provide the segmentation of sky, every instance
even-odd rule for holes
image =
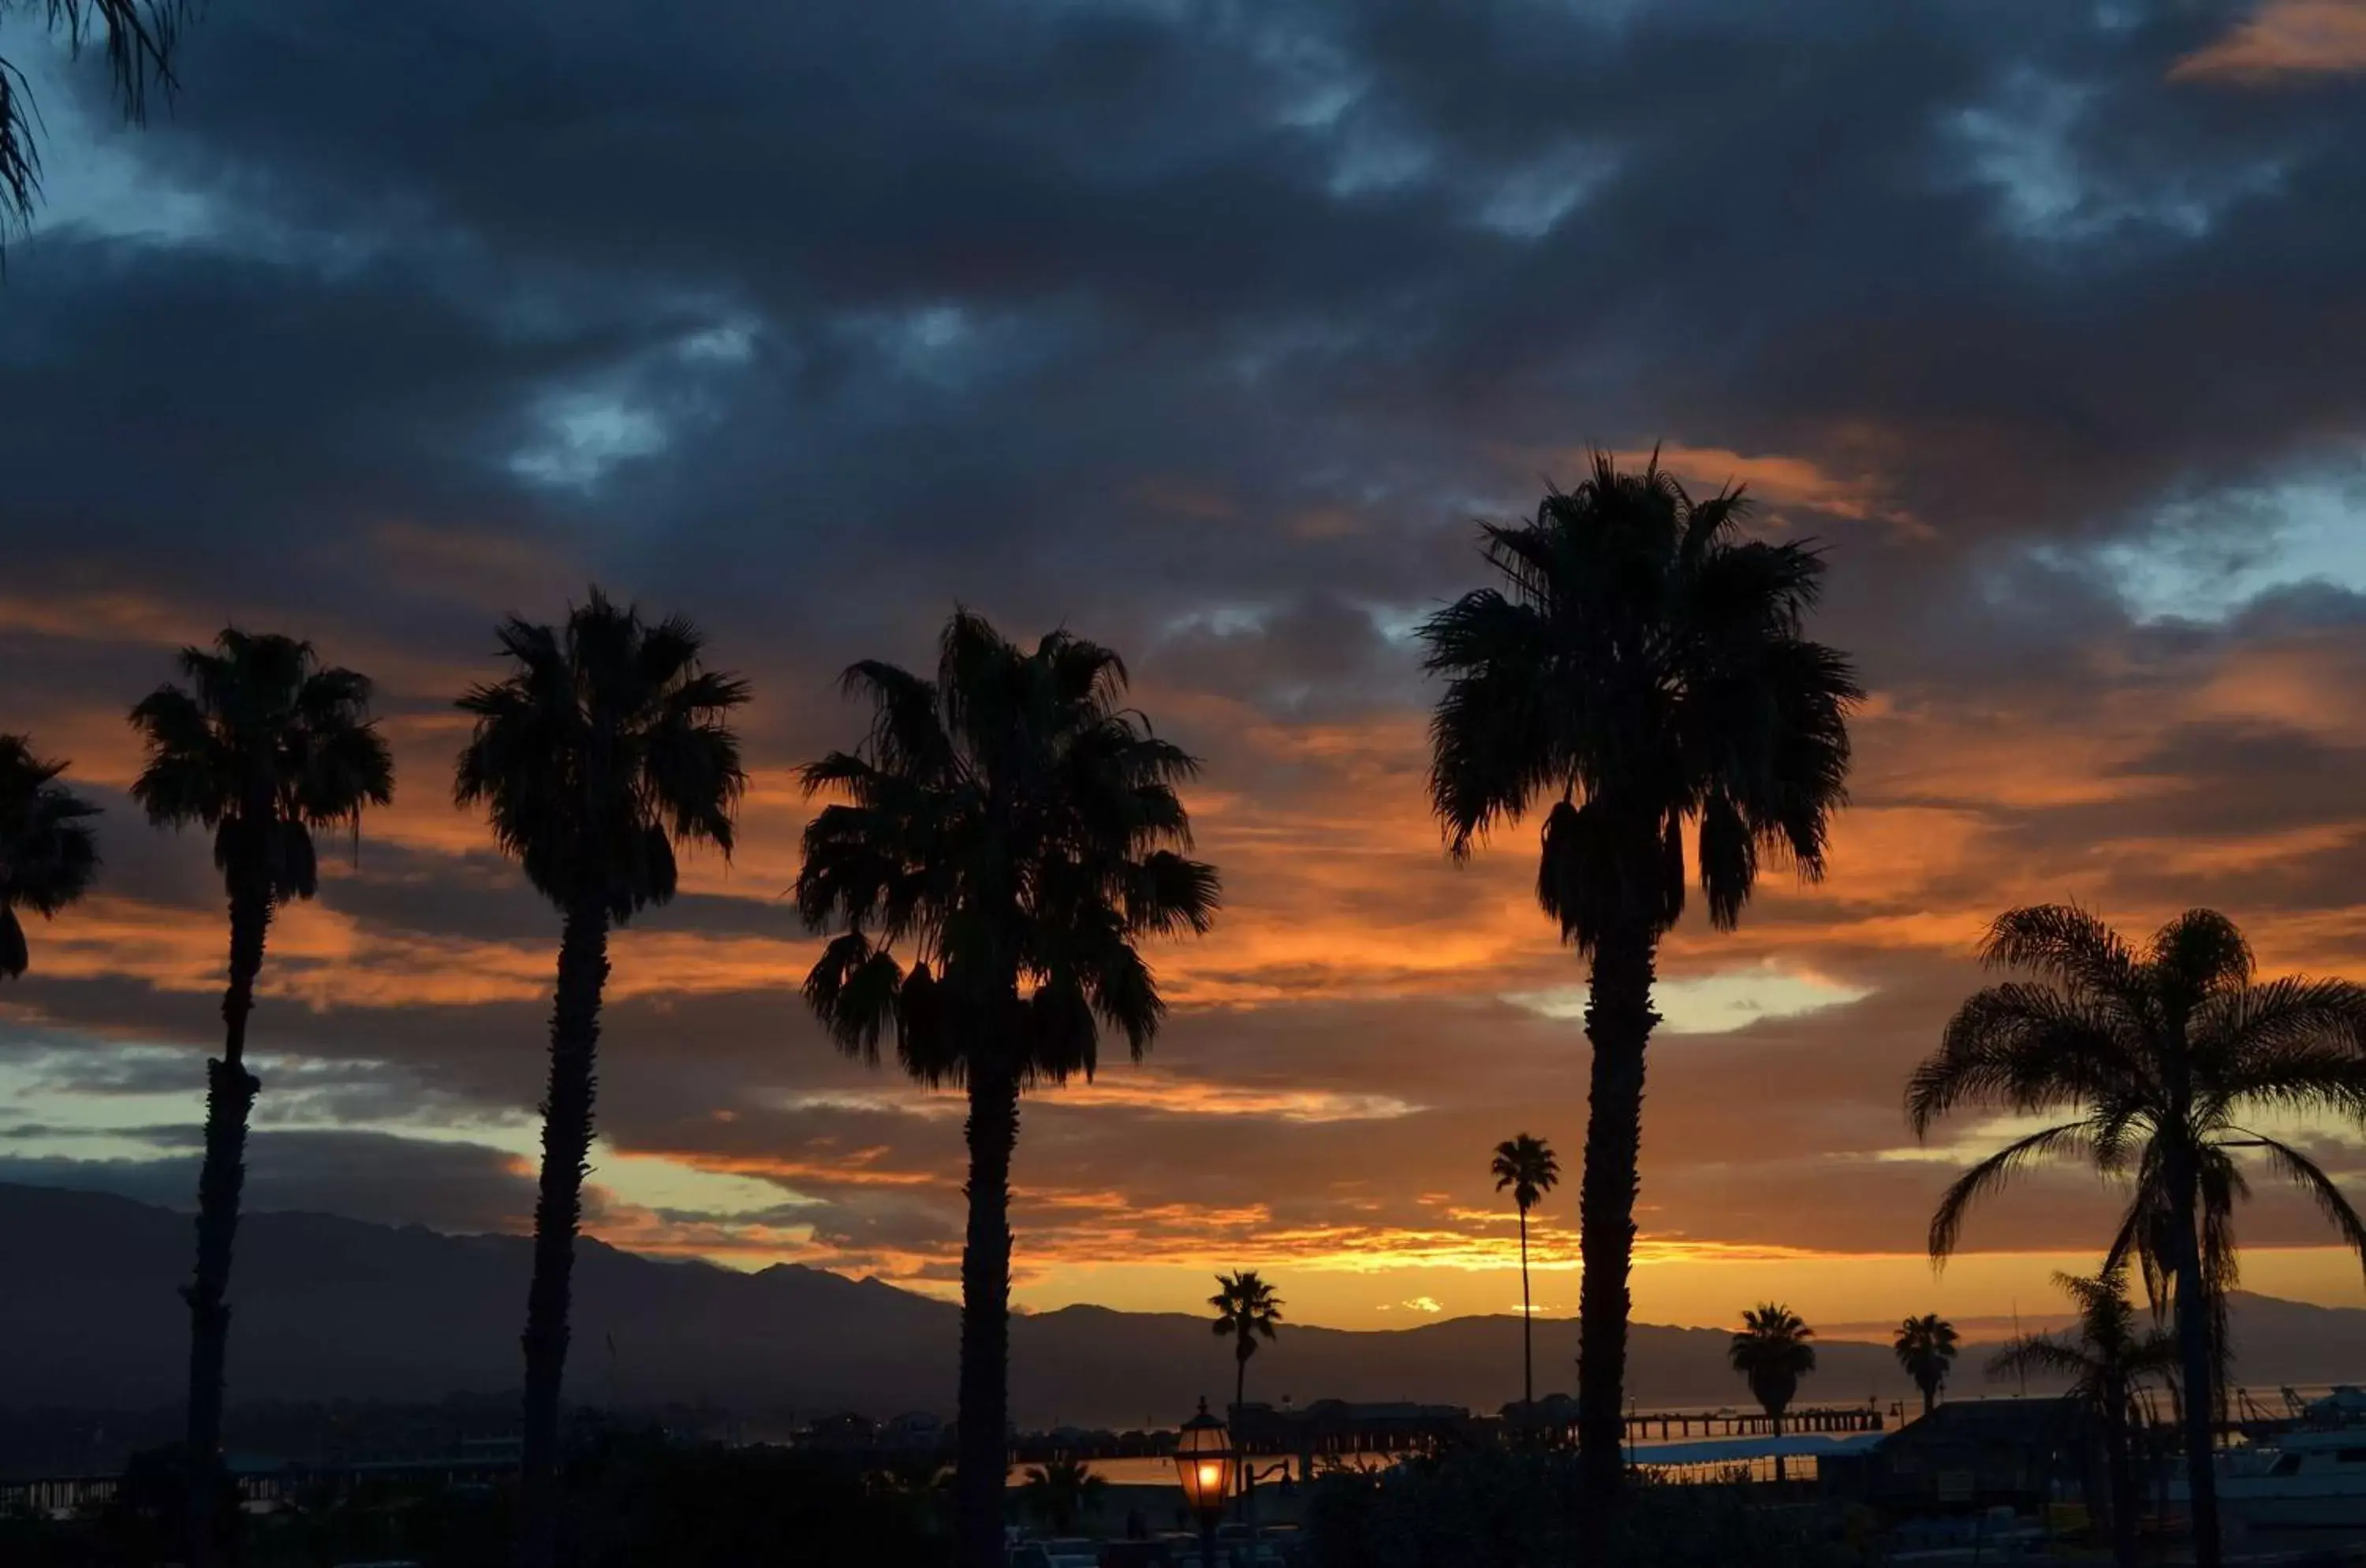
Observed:
[[[1141,709],[1206,763],[1185,799],[1226,895],[1215,931],[1150,953],[1175,1012],[1147,1059],[1028,1100],[1014,1175],[1019,1303],[1198,1310],[1219,1268],[1264,1270],[1298,1320],[1374,1329],[1520,1305],[1515,1222],[1485,1173],[1493,1144],[1523,1130],[1555,1143],[1572,1179],[1533,1216],[1537,1310],[1574,1312],[1584,968],[1533,906],[1533,821],[1453,865],[1427,811],[1420,617],[1485,579],[1473,534],[1580,474],[1589,446],[1662,460],[1700,489],[1747,482],[1766,535],[1820,540],[1831,568],[1814,634],[1851,651],[1871,693],[1824,883],[1770,876],[1732,935],[1692,914],[1666,942],[1646,1111],[1638,1317],[1716,1325],[1772,1296],[1837,1335],[1937,1309],[1981,1333],[2056,1310],[2049,1271],[2092,1267],[2117,1199],[2075,1168],[2036,1176],[1978,1213],[1944,1274],[1921,1252],[1937,1193],[2016,1124],[1966,1115],[1918,1144],[1899,1109],[1906,1077],[1970,989],[1984,922],[2013,904],[2076,899],[2137,934],[2197,903],[2237,918],[2270,971],[2366,976],[2366,7],[2349,0],[1751,1],[875,0],[864,6],[211,2],[189,36],[177,96],[138,130],[116,123],[101,67],[8,31],[44,116],[48,201],[0,281],[0,729],[27,732],[107,809],[98,891],[32,936],[34,973],[0,991],[0,1176],[188,1204],[227,933],[205,838],[152,830],[124,794],[141,761],[125,710],[224,624],[294,634],[375,680],[399,794],[274,929],[251,1047],[262,1056],[249,1201],[464,1232],[526,1228],[558,919],[449,797],[461,690],[495,674],[499,617],[557,618],[591,586],[704,626],[715,660],[753,682],[742,843],[618,938],[606,1013],[590,1231],[617,1245],[751,1268],[785,1260],[951,1292],[963,1225],[961,1103],[835,1055],[795,993],[817,948],[784,900],[806,811],[794,770],[862,732],[833,678],[862,657],[921,665],[957,602],[1026,638],[1062,626],[1124,653]],[[2241,1224],[2252,1288],[2365,1305],[2358,1263],[2267,1183]],[[2366,1135],[2293,1129],[2356,1192]]]

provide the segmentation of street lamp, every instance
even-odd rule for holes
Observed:
[[[1235,1461],[1225,1424],[1209,1412],[1205,1396],[1200,1397],[1197,1415],[1183,1425],[1178,1433],[1174,1458],[1187,1503],[1200,1521],[1201,1535],[1202,1568],[1213,1568],[1215,1529],[1232,1490]]]

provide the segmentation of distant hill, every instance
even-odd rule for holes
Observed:
[[[649,1258],[585,1240],[578,1257],[570,1393],[588,1404],[605,1401],[612,1375],[625,1404],[684,1402],[754,1410],[951,1411],[958,1340],[954,1306],[880,1283],[785,1264],[749,1275],[702,1263]],[[237,1400],[434,1400],[449,1393],[514,1388],[530,1249],[524,1237],[449,1235],[304,1213],[252,1214],[242,1223],[232,1293],[231,1387]],[[185,1379],[186,1318],[176,1290],[191,1261],[189,1217],[111,1195],[0,1184],[0,1345],[10,1347],[0,1406],[129,1409],[176,1400]],[[1166,1425],[1232,1387],[1229,1353],[1198,1317],[1075,1307],[1012,1321],[1012,1416],[1023,1427]],[[1459,1318],[1391,1332],[1286,1326],[1252,1370],[1254,1396],[1442,1402],[1491,1411],[1516,1393],[1519,1323],[1505,1316]],[[2320,1308],[2246,1294],[2237,1303],[2238,1381],[2252,1386],[2366,1380],[2366,1311]],[[1723,1331],[1636,1325],[1630,1342],[1629,1390],[1642,1406],[1739,1404],[1746,1396],[1726,1366]],[[1803,1403],[1911,1396],[1885,1345],[1825,1341]],[[1564,1390],[1573,1382],[1574,1322],[1556,1319],[1538,1325],[1539,1384]],[[1967,1394],[1988,1386],[1969,1366],[1958,1380]]]

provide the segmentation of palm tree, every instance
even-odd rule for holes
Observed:
[[[1090,1510],[1108,1491],[1109,1483],[1105,1477],[1093,1473],[1084,1462],[1069,1460],[1053,1460],[1044,1465],[1028,1468],[1020,1491],[1021,1502],[1055,1533],[1064,1535],[1074,1529],[1080,1517]]]
[[[595,1058],[610,930],[676,893],[678,849],[706,842],[729,857],[745,777],[729,715],[749,698],[743,680],[703,667],[704,637],[679,616],[647,625],[634,608],[614,605],[595,588],[559,628],[509,618],[497,634],[512,671],[499,682],[477,684],[457,704],[476,723],[456,771],[456,802],[487,808],[495,840],[561,913],[532,1275],[523,1347],[526,1365],[517,1560],[527,1568],[545,1568],[556,1552],[558,1431],[575,1242],[594,1122]]]
[[[1231,1337],[1236,1364],[1236,1385],[1234,1413],[1236,1423],[1245,1402],[1245,1368],[1256,1352],[1257,1337],[1275,1341],[1284,1303],[1271,1285],[1251,1269],[1230,1275],[1217,1275],[1220,1289],[1207,1303],[1217,1312],[1211,1326],[1218,1337]]]
[[[1491,1166],[1497,1191],[1511,1189],[1519,1217],[1523,1296],[1524,1406],[1533,1408],[1532,1304],[1529,1287],[1527,1215],[1544,1193],[1558,1185],[1559,1168],[1557,1157],[1547,1143],[1524,1132],[1496,1145]]]
[[[1639,473],[1620,473],[1607,454],[1595,454],[1593,476],[1572,491],[1547,493],[1531,522],[1483,527],[1483,553],[1504,587],[1476,590],[1424,623],[1427,669],[1450,680],[1432,721],[1431,801],[1458,862],[1490,830],[1548,801],[1538,882],[1538,903],[1591,964],[1586,1027],[1594,1049],[1581,1200],[1580,1464],[1600,1548],[1624,1477],[1621,1417],[1646,1043],[1658,1017],[1651,1003],[1658,943],[1684,906],[1684,840],[1689,823],[1713,925],[1735,926],[1764,855],[1787,860],[1808,880],[1822,873],[1829,818],[1844,800],[1848,708],[1862,696],[1844,657],[1800,635],[1824,569],[1815,548],[1739,538],[1745,498],[1734,490],[1696,503],[1654,460]]]
[[[2351,1248],[2366,1260],[2366,1225],[2327,1175],[2297,1149],[2239,1124],[2256,1113],[2326,1113],[2366,1120],[2366,988],[2342,980],[2257,979],[2252,953],[2235,924],[2214,910],[2193,909],[2164,925],[2139,953],[2096,917],[2072,907],[2015,908],[1998,919],[1980,950],[1985,963],[2034,976],[1982,989],[1958,1008],[1937,1051],[1912,1074],[1906,1097],[1909,1118],[1919,1137],[1952,1111],[1975,1104],[2023,1115],[2076,1114],[2014,1141],[1965,1172],[1945,1192],[1932,1217],[1928,1246],[1937,1260],[1955,1250],[1968,1209],[2033,1161],[2074,1154],[2133,1183],[2133,1199],[2107,1256],[2106,1271],[2133,1253],[2156,1307],[2173,1304],[2186,1397],[2182,1412],[2198,1562],[2211,1568],[2221,1554],[2212,1461],[2214,1391],[2222,1387],[2225,1295],[2237,1279],[2232,1211],[2249,1190],[2236,1154],[2255,1153],[2271,1172],[2304,1190]]]
[[[68,764],[38,758],[26,737],[0,734],[0,977],[21,977],[29,964],[28,946],[19,910],[29,910],[50,919],[84,896],[98,866],[93,830],[86,821],[100,810],[58,783]]]
[[[1021,1089],[1094,1072],[1101,1027],[1121,1032],[1137,1059],[1151,1044],[1166,1008],[1136,944],[1144,938],[1207,931],[1219,900],[1214,869],[1187,857],[1189,820],[1175,788],[1198,764],[1124,706],[1125,668],[1110,650],[1057,631],[1023,651],[964,609],[946,625],[934,682],[873,660],[851,667],[842,687],[873,704],[871,732],[858,751],[835,753],[804,770],[808,791],[842,794],[807,826],[794,896],[811,929],[840,928],[804,982],[805,997],[842,1052],[875,1062],[882,1036],[892,1029],[899,1065],[920,1082],[965,1086],[969,1213],[963,1257],[955,1526],[961,1568],[999,1568],[1006,1457],[1010,1169]]]
[[[1905,1318],[1895,1334],[1893,1348],[1898,1363],[1921,1392],[1924,1416],[1932,1414],[1957,1353],[1958,1334],[1954,1325],[1934,1314]]]
[[[1752,1394],[1770,1416],[1775,1446],[1775,1481],[1786,1480],[1785,1459],[1780,1448],[1783,1416],[1797,1390],[1798,1378],[1815,1370],[1817,1353],[1810,1343],[1814,1331],[1786,1306],[1770,1303],[1744,1313],[1742,1328],[1732,1336],[1729,1352],[1731,1368],[1744,1376]]]
[[[2095,1418],[2105,1451],[2114,1558],[2120,1568],[2134,1568],[2137,1561],[2137,1495],[2130,1447],[2131,1426],[2141,1420],[2135,1404],[2139,1383],[2147,1376],[2172,1377],[2179,1359],[2175,1340],[2157,1328],[2140,1332],[2125,1292],[2124,1264],[2109,1262],[2096,1278],[2082,1278],[2058,1272],[2053,1277],[2079,1308],[2075,1337],[2029,1336],[2009,1342],[1989,1363],[1991,1378],[2035,1373],[2068,1382],[2067,1397],[2085,1408]]]
[[[185,647],[177,660],[186,687],[165,683],[135,706],[129,716],[144,741],[146,761],[130,792],[153,824],[178,828],[193,823],[213,829],[213,862],[224,878],[230,930],[224,1054],[209,1061],[194,1279],[183,1291],[193,1324],[187,1414],[190,1553],[199,1563],[211,1560],[215,1469],[218,1464],[230,1311],[225,1299],[239,1215],[248,1122],[261,1081],[244,1066],[245,1038],[270,922],[280,905],[316,894],[315,831],[344,827],[357,835],[364,807],[391,803],[392,755],[367,716],[370,682],[348,669],[321,667],[310,643],[229,627],[219,635],[211,650]]]
[[[0,21],[11,12],[39,7],[44,14],[37,25],[63,39],[76,54],[95,33],[101,33],[117,103],[127,119],[142,119],[151,85],[175,86],[172,65],[181,27],[191,10],[189,0],[0,0]],[[36,138],[39,118],[20,70],[0,56],[0,226],[28,222],[35,211],[41,186],[41,162]]]

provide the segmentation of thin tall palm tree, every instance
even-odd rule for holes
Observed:
[[[1848,709],[1862,697],[1845,657],[1802,636],[1825,566],[1812,547],[1741,538],[1745,497],[1732,490],[1696,502],[1656,461],[1628,474],[1596,453],[1592,475],[1573,491],[1548,492],[1529,522],[1483,527],[1482,553],[1503,585],[1471,592],[1423,624],[1427,670],[1449,680],[1433,719],[1430,796],[1454,860],[1464,861],[1488,831],[1547,803],[1537,890],[1540,905],[1591,964],[1586,1029],[1594,1049],[1581,1198],[1580,1464],[1596,1553],[1607,1552],[1624,1471],[1621,1420],[1645,1064],[1658,943],[1683,910],[1687,826],[1714,927],[1736,925],[1764,856],[1790,862],[1805,879],[1821,875],[1830,817],[1844,802]]]
[[[922,1083],[963,1085],[968,1100],[969,1213],[963,1257],[956,1506],[960,1568],[1000,1568],[1006,1462],[1010,1169],[1022,1089],[1094,1072],[1103,1026],[1122,1033],[1137,1059],[1152,1043],[1166,1008],[1137,944],[1144,939],[1209,930],[1220,894],[1214,868],[1189,858],[1189,820],[1176,788],[1198,765],[1123,704],[1126,672],[1113,651],[1058,631],[1024,651],[963,609],[944,628],[934,682],[881,661],[854,664],[841,685],[873,708],[870,734],[857,751],[834,753],[804,770],[808,791],[840,795],[807,825],[794,898],[812,930],[839,929],[805,981],[804,996],[841,1051],[875,1063],[882,1036],[892,1030],[898,1064]]]
[[[1211,1327],[1218,1337],[1231,1337],[1236,1366],[1236,1385],[1234,1407],[1235,1421],[1245,1402],[1245,1371],[1257,1348],[1257,1338],[1275,1342],[1284,1303],[1272,1286],[1251,1269],[1217,1277],[1220,1289],[1207,1303],[1217,1312]]]
[[[145,744],[145,763],[130,792],[153,824],[178,828],[194,823],[213,829],[213,860],[224,881],[230,927],[223,1055],[209,1060],[194,1278],[184,1290],[192,1328],[186,1423],[189,1552],[196,1562],[210,1562],[216,1550],[214,1502],[231,1311],[225,1301],[241,1203],[249,1120],[261,1081],[245,1068],[245,1041],[270,923],[281,905],[313,897],[319,881],[314,832],[344,828],[357,835],[364,807],[390,804],[394,779],[391,753],[367,716],[371,682],[349,669],[321,667],[310,644],[284,637],[228,628],[209,649],[184,648],[177,661],[186,685],[164,684],[135,706],[129,716]]]
[[[190,0],[0,0],[0,23],[13,12],[40,10],[33,28],[62,39],[75,55],[95,38],[100,39],[111,78],[115,100],[124,118],[135,123],[143,118],[150,88],[175,86],[173,70],[181,28],[192,10]],[[6,57],[0,57],[0,228],[21,224],[32,219],[40,195],[42,168],[38,138],[40,118],[21,70]]]
[[[497,634],[509,675],[472,688],[457,704],[476,723],[456,766],[455,799],[462,807],[484,806],[496,840],[561,913],[532,1273],[524,1336],[524,1399],[517,1560],[525,1568],[547,1568],[558,1548],[559,1406],[569,1334],[571,1272],[594,1122],[595,1062],[611,930],[676,894],[679,852],[704,843],[729,857],[745,776],[730,716],[749,695],[745,681],[704,668],[703,635],[681,616],[650,624],[594,589],[558,628],[510,617]]]
[[[2132,1183],[2133,1198],[2107,1254],[2107,1270],[2133,1254],[2156,1307],[2173,1306],[2187,1396],[2182,1412],[2197,1563],[2214,1568],[2221,1554],[2212,1452],[2215,1392],[2223,1386],[2225,1296],[2237,1279],[2233,1208],[2249,1190],[2237,1156],[2249,1153],[2307,1194],[2349,1246],[2366,1261],[2366,1225],[2327,1173],[2296,1148],[2240,1124],[2261,1114],[2322,1113],[2366,1122],[2366,988],[2349,982],[2290,978],[2259,981],[2250,947],[2225,915],[2195,908],[2167,923],[2139,953],[2098,918],[2074,907],[2046,906],[2012,909],[1995,921],[1980,951],[1986,964],[2034,976],[1985,988],[1958,1008],[1937,1051],[1915,1070],[1907,1090],[1907,1114],[1919,1137],[1954,1110],[1977,1105],[2025,1115],[2076,1114],[2010,1143],[1966,1171],[1946,1190],[1932,1219],[1929,1247],[1936,1260],[1953,1253],[1969,1209],[2034,1161],[2073,1155]]]
[[[1898,1363],[1921,1391],[1925,1416],[1933,1411],[1958,1352],[1958,1333],[1953,1324],[1934,1314],[1906,1317],[1895,1334],[1893,1348]]]
[[[2029,1335],[2008,1342],[1989,1362],[1991,1378],[2036,1374],[2067,1382],[2067,1396],[2094,1417],[2105,1454],[2113,1551],[2118,1568],[2135,1568],[2138,1559],[2137,1497],[2129,1434],[2143,1417],[2136,1406],[2139,1387],[2146,1377],[2173,1378],[2180,1359],[2176,1341],[2159,1329],[2140,1330],[2126,1293],[2124,1264],[2108,1261],[2102,1272],[2091,1279],[2056,1272],[2055,1282],[2071,1297],[2079,1316],[2071,1336]]]
[[[1528,1257],[1528,1213],[1545,1193],[1557,1186],[1560,1169],[1556,1156],[1547,1142],[1524,1132],[1495,1146],[1491,1165],[1496,1190],[1511,1190],[1518,1213],[1523,1294],[1523,1406],[1533,1407],[1532,1299],[1530,1292]]]
[[[1774,1466],[1776,1482],[1786,1480],[1786,1461],[1780,1447],[1783,1417],[1797,1391],[1799,1378],[1814,1371],[1816,1360],[1812,1329],[1785,1305],[1770,1303],[1743,1313],[1743,1327],[1731,1336],[1729,1350],[1730,1367],[1744,1376],[1752,1393],[1769,1416],[1775,1445]]]
[[[29,951],[20,910],[51,919],[85,894],[99,866],[90,819],[100,810],[59,782],[68,764],[39,759],[24,736],[0,735],[0,978],[20,977],[28,969]]]

